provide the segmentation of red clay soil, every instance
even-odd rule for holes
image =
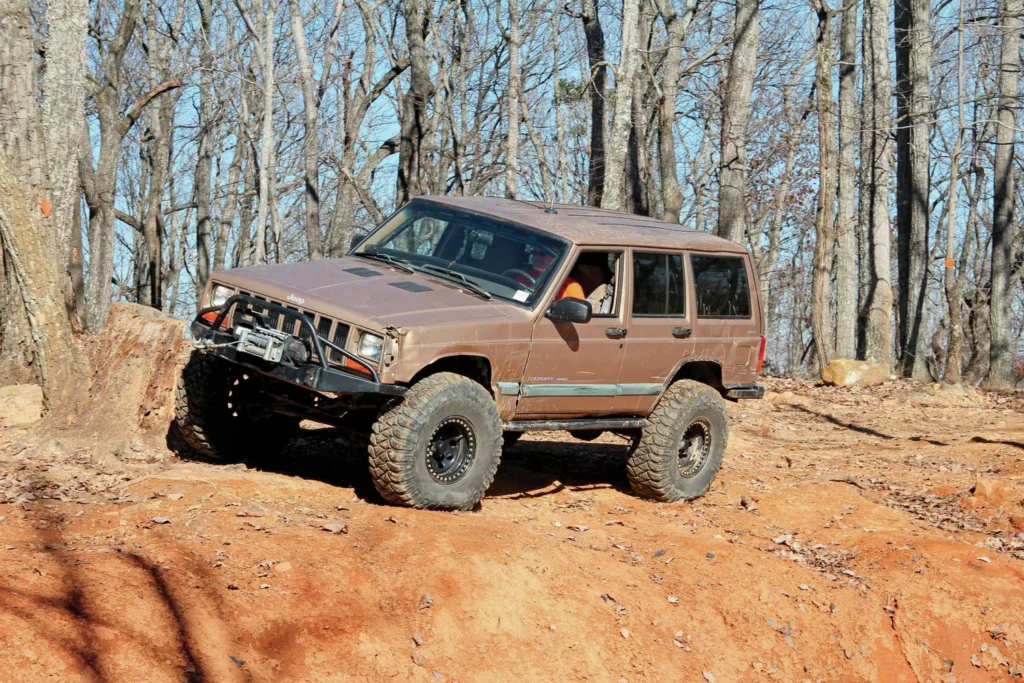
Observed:
[[[857,392],[775,380],[766,400],[731,405],[732,434],[722,471],[708,495],[693,503],[659,505],[630,495],[624,473],[625,442],[608,435],[589,445],[554,433],[527,437],[505,455],[496,483],[478,512],[424,512],[384,506],[369,484],[365,459],[331,429],[309,430],[284,457],[263,468],[183,462],[158,450],[90,461],[88,449],[59,439],[42,445],[0,430],[0,675],[3,681],[678,681],[1019,680],[1024,664],[1024,399],[969,391],[957,393],[900,383]]]

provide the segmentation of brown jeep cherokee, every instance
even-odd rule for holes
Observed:
[[[756,273],[747,251],[723,239],[653,219],[585,207],[490,198],[419,197],[400,209],[340,259],[252,267],[214,273],[192,331],[198,348],[182,373],[177,392],[177,427],[189,445],[207,457],[247,457],[271,454],[294,435],[302,418],[330,424],[369,436],[369,465],[377,490],[390,502],[424,508],[467,509],[475,506],[493,481],[503,446],[509,448],[525,430],[565,430],[587,441],[608,430],[631,440],[627,474],[636,493],[665,501],[696,498],[707,490],[720,467],[729,429],[723,399],[760,398],[764,391],[757,381],[766,346]]]

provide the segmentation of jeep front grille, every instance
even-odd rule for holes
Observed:
[[[350,329],[349,324],[306,310],[302,310],[279,301],[242,290],[235,290],[239,294],[251,296],[257,299],[270,302],[304,314],[312,321],[320,338],[328,340],[344,349]],[[271,328],[298,336],[310,342],[310,332],[295,318],[287,317],[262,307],[252,306],[253,311],[263,315]],[[327,359],[329,364],[340,365],[342,361],[342,355],[333,349],[327,349]],[[234,327],[240,322],[242,317],[242,310],[236,305],[229,315]],[[318,361],[314,345],[311,344],[312,359]]]

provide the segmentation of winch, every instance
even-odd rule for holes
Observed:
[[[276,363],[281,362],[286,349],[290,346],[292,341],[298,341],[292,335],[276,330],[260,327],[253,327],[237,326],[233,333],[238,342],[238,350],[261,358],[264,360]]]

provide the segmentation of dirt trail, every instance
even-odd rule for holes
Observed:
[[[1024,399],[975,392],[951,393],[899,383],[859,392],[818,388],[806,383],[774,381],[767,400],[732,405],[733,429],[722,473],[709,494],[693,504],[659,505],[631,496],[624,474],[625,443],[611,436],[589,445],[553,434],[529,436],[505,455],[496,483],[477,513],[430,513],[383,506],[372,491],[363,457],[331,430],[310,430],[272,470],[180,462],[160,452],[96,466],[73,444],[26,448],[17,434],[0,436],[0,544],[0,680],[123,681],[675,681],[1019,680],[1024,663]]]

